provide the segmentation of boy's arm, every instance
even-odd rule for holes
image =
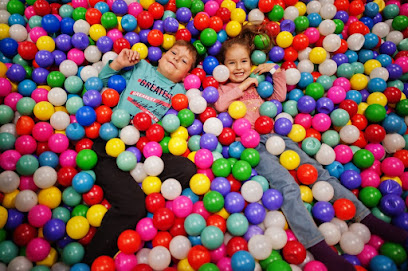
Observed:
[[[270,100],[275,99],[281,102],[286,100],[287,89],[286,82],[286,75],[284,70],[280,70],[282,71],[278,71],[273,74],[273,83],[274,91],[272,95],[266,100]]]
[[[219,97],[217,101],[214,105],[215,109],[219,112],[223,112],[227,111],[228,108],[231,103],[237,100],[242,97],[243,93],[243,91],[238,87],[233,87],[225,85],[221,85],[218,90],[219,94]]]
[[[116,70],[111,67],[111,64],[113,60],[110,60],[103,68],[99,74],[98,77],[102,80],[104,87],[107,87],[108,82],[109,78],[115,75],[119,74],[124,77],[127,82],[129,81],[134,70],[136,70],[136,68],[140,66],[141,61],[134,66],[131,70],[123,72],[122,70]]]

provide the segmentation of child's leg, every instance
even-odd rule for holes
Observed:
[[[162,182],[169,178],[173,178],[179,181],[183,189],[188,188],[189,186],[189,182],[192,176],[197,172],[195,164],[187,158],[180,156],[175,156],[171,154],[163,154],[161,157],[164,163],[164,170],[159,176]]]

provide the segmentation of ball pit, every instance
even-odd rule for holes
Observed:
[[[403,1],[385,0],[366,1],[358,0],[313,1],[283,0],[204,0],[129,0],[85,1],[11,0],[0,2],[0,238],[0,269],[16,270],[328,270],[322,263],[315,260],[290,230],[281,208],[284,198],[280,191],[269,187],[269,182],[254,170],[261,158],[255,147],[264,143],[268,152],[274,155],[299,185],[300,196],[327,242],[358,270],[404,270],[407,266],[406,246],[385,241],[370,232],[363,224],[349,222],[355,217],[356,207],[350,200],[335,197],[333,185],[318,181],[318,168],[303,162],[295,151],[286,150],[283,138],[273,136],[261,144],[261,135],[273,132],[297,142],[306,153],[313,157],[369,208],[374,216],[408,231],[408,173],[407,129],[408,121],[408,4]],[[139,113],[133,118],[123,109],[115,109],[126,86],[126,79],[120,75],[110,77],[105,88],[98,75],[102,67],[126,48],[139,52],[141,58],[155,64],[177,39],[191,42],[204,59],[183,81],[187,93],[174,95],[171,108],[160,122],[153,124],[149,114]],[[225,113],[218,113],[211,107],[219,98],[217,87],[229,79],[229,70],[217,60],[223,41],[239,35],[246,22],[265,26],[269,36],[256,35],[253,44],[257,50],[251,55],[252,64],[259,65],[269,59],[285,69],[288,94],[285,102],[266,101],[259,108],[260,116],[253,127],[244,117],[249,109],[240,101],[233,102]],[[118,168],[129,173],[146,193],[147,216],[139,221],[136,228],[123,231],[116,242],[120,252],[114,257],[100,256],[89,266],[82,262],[87,246],[95,234],[110,206],[93,170],[99,158],[91,148],[96,138],[106,140],[106,154],[115,158]],[[183,190],[176,179],[162,180],[158,177],[164,168],[162,153],[185,156],[195,163],[199,172],[190,179],[189,188]],[[257,94],[267,99],[274,92],[271,77],[250,75],[258,80]],[[263,50],[271,42],[275,45],[268,53]]]

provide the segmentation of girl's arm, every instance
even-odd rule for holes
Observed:
[[[275,99],[281,102],[286,100],[287,89],[286,82],[286,75],[284,70],[279,70],[273,74],[273,81],[274,91],[270,98],[267,99],[270,100]]]
[[[237,86],[233,87],[234,86],[223,85],[219,87],[218,91],[219,93],[219,97],[217,101],[214,105],[215,109],[219,112],[223,112],[227,111],[230,104],[235,101],[239,99],[243,95],[243,91]]]

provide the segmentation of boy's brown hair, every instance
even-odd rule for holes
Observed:
[[[190,71],[196,67],[198,63],[198,54],[196,49],[191,43],[184,40],[177,40],[173,45],[172,47],[176,46],[180,46],[185,47],[190,54],[193,60],[192,63],[190,70]]]

